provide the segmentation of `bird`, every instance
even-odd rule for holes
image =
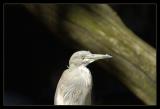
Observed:
[[[82,50],[76,52],[70,57],[68,69],[64,70],[59,81],[58,82],[55,93],[54,100],[54,105],[91,105],[92,101],[91,102],[92,85],[93,87],[92,76],[90,71],[87,67],[89,64],[97,60],[107,58],[111,58],[112,56],[108,54],[102,55],[104,54],[93,54],[89,51]]]

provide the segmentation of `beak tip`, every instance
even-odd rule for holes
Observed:
[[[112,56],[107,54],[106,53],[107,58],[112,58]]]

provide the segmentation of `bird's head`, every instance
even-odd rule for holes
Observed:
[[[77,51],[79,52],[75,52],[71,57],[69,61],[69,66],[82,66],[80,65],[86,66],[91,63],[97,60],[106,58],[110,58],[113,57],[107,54],[104,55],[100,54],[92,54],[91,52],[87,51]]]

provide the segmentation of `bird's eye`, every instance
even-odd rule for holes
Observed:
[[[83,59],[86,57],[84,56],[80,57]]]

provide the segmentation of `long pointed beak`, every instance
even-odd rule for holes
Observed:
[[[89,56],[89,59],[97,60],[102,59],[108,58],[112,58],[112,56],[107,54],[104,55],[100,54],[93,54]]]

